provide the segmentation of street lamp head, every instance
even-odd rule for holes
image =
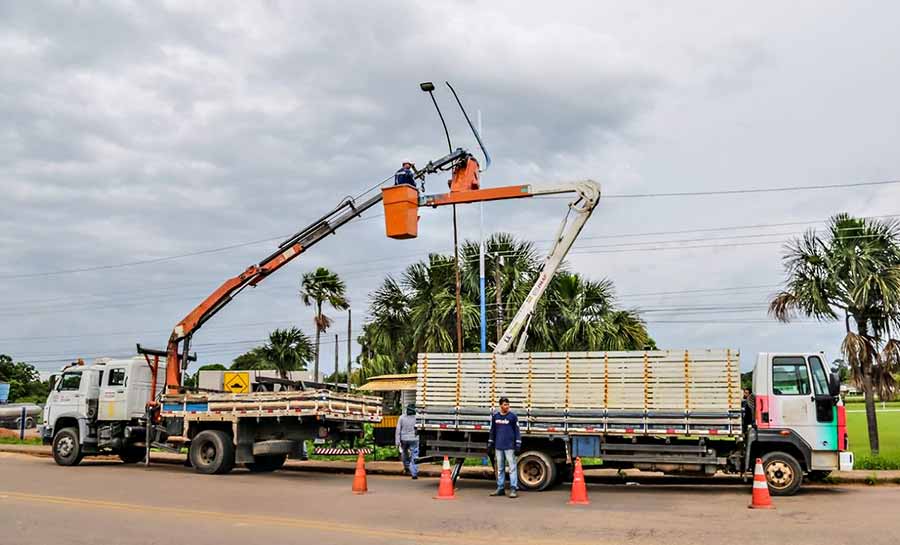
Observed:
[[[424,82],[420,83],[420,89],[424,92],[431,92],[435,90],[435,85],[431,82]]]

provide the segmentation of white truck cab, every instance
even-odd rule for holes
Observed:
[[[747,448],[748,457],[753,452],[763,453],[763,464],[770,486],[793,487],[798,480],[796,473],[804,470],[813,479],[822,477],[834,470],[852,470],[854,460],[849,448],[845,407],[839,395],[840,384],[837,375],[829,372],[822,353],[767,353],[759,353],[753,373],[752,426],[750,439],[751,445],[766,445],[766,448]]]
[[[55,381],[44,409],[42,435],[44,442],[52,444],[54,457],[61,465],[76,465],[85,454],[118,453],[124,461],[135,462],[144,457],[144,447],[135,444],[142,441],[146,429],[145,408],[151,397],[151,371],[143,356],[123,360],[101,359],[87,365],[82,363],[66,366]],[[158,385],[153,399],[162,393],[163,385]]]

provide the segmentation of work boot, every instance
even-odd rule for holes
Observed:
[[[511,491],[508,497],[512,499],[514,499],[518,497],[516,489],[511,489]]]
[[[503,496],[505,495],[505,493],[504,489],[498,489],[489,495],[492,497]]]
[[[417,480],[418,478],[418,476],[416,475],[412,475],[411,479],[413,480]]]

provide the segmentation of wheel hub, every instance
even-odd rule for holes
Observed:
[[[794,473],[791,467],[784,462],[776,460],[766,465],[766,475],[768,483],[775,488],[785,488],[790,485],[794,478]]]
[[[201,461],[205,464],[210,464],[215,460],[216,456],[216,450],[214,444],[209,443],[200,448],[200,453]]]
[[[544,476],[544,471],[542,465],[533,461],[528,461],[521,465],[520,474],[520,480],[531,486],[535,486],[543,480]]]
[[[63,457],[69,457],[72,453],[74,449],[74,442],[71,437],[65,436],[60,439],[57,445],[57,452]]]

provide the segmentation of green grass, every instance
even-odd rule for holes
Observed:
[[[41,445],[43,441],[39,438],[28,438],[21,440],[15,437],[0,437],[0,444],[12,444],[35,445]]]
[[[900,468],[900,412],[886,412],[879,410],[877,414],[880,445],[880,452],[878,457],[873,457],[869,449],[869,445],[865,412],[847,412],[848,433],[850,437],[850,449],[855,453],[855,469],[891,470]],[[862,404],[848,404],[848,410],[864,410]]]

